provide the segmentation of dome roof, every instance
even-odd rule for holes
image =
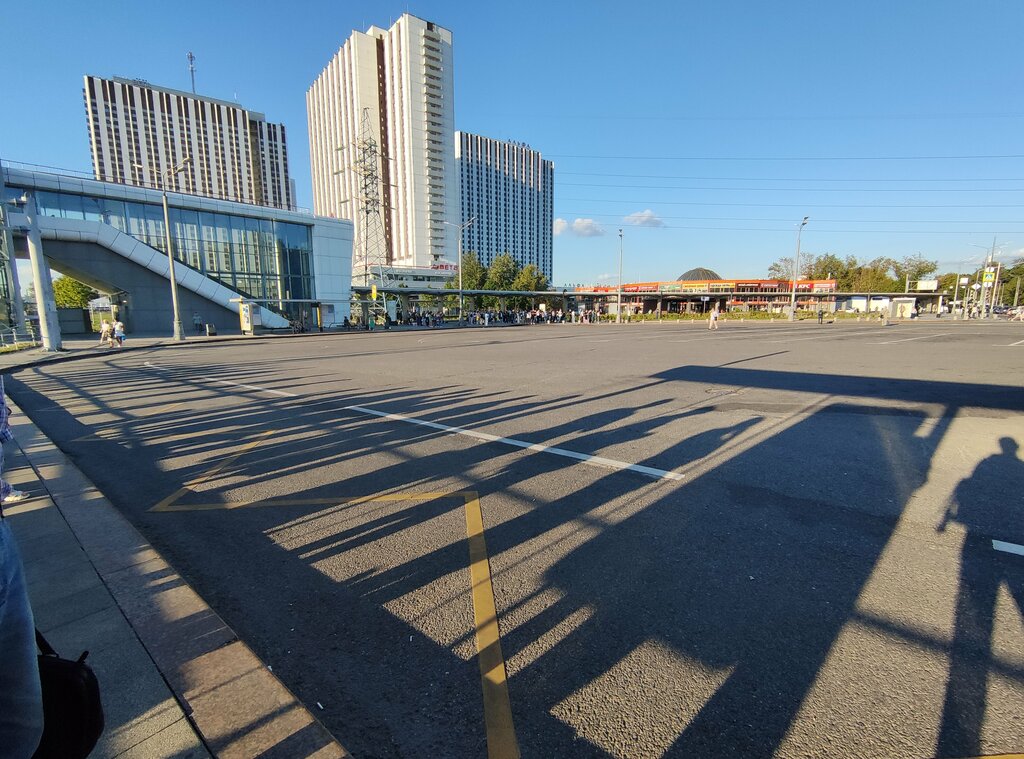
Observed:
[[[697,267],[684,273],[677,278],[677,281],[699,281],[718,280],[722,279],[719,274],[709,269],[701,267]]]

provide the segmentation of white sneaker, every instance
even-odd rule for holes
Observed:
[[[3,500],[4,503],[16,503],[27,499],[31,497],[28,492],[12,489],[8,495]]]

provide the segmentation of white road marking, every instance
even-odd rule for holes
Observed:
[[[298,397],[297,395],[289,392],[276,390],[253,385],[251,385],[213,378],[204,378],[211,382],[229,385],[255,391],[264,392],[284,397]]]
[[[676,472],[629,463],[555,447],[532,443],[512,438],[506,438],[494,435],[441,424],[353,405],[344,409],[392,420],[405,422],[465,436],[488,442],[495,442],[520,448],[574,459],[589,465],[617,470],[632,471],[660,479],[681,481],[686,477]],[[213,378],[198,378],[208,382],[217,383],[288,397],[300,397],[295,394],[262,387]],[[162,371],[167,369],[145,361],[147,367]]]
[[[1024,345],[1024,340],[1022,340],[1017,342],[1003,346],[996,346],[999,347],[1012,347]]]
[[[948,335],[952,333],[940,333],[938,334],[921,336],[888,341],[873,344],[880,345],[898,343],[931,338]]]
[[[637,472],[660,479],[679,481],[685,479],[684,475],[671,471],[629,463],[555,447],[509,438],[428,421],[409,416],[389,413],[360,406],[346,406],[345,409],[386,419],[414,424],[445,432],[453,433],[488,442],[498,443],[528,450],[570,458],[592,466]]]
[[[997,540],[993,540],[992,543],[995,550],[1024,556],[1024,546],[1012,543]]]

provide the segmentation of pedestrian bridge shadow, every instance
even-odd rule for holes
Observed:
[[[511,660],[564,621],[586,609],[586,620],[554,647],[513,674],[513,692],[539,699],[549,717],[544,733],[558,737],[556,754],[573,746],[572,714],[580,709],[604,710],[600,693],[618,679],[627,686],[616,705],[619,722],[636,721],[622,735],[645,733],[646,755],[769,757],[779,748],[891,536],[908,497],[923,483],[942,424],[924,438],[918,436],[926,414],[865,415],[849,404],[831,403],[789,428],[765,440],[601,532],[552,566],[545,579],[562,597],[550,609],[506,636]],[[654,690],[633,689],[640,660],[659,655],[665,670],[650,683]],[[603,735],[586,733],[594,755],[624,755],[630,748]],[[848,437],[858,440],[864,453],[853,463],[826,443]]]
[[[159,455],[239,444],[239,437],[272,428],[278,433],[244,460],[244,475],[260,487],[294,475],[297,498],[404,491],[453,480],[477,491],[486,513],[491,498],[515,505],[486,527],[516,725],[524,755],[546,756],[772,756],[783,744],[913,493],[926,481],[936,450],[965,400],[994,412],[1022,409],[1021,389],[828,376],[722,367],[680,367],[641,381],[647,400],[660,385],[671,398],[682,382],[773,389],[821,396],[806,412],[762,429],[754,417],[685,431],[687,438],[656,435],[661,424],[698,421],[698,410],[641,420],[634,412],[645,405],[627,390],[615,398],[616,409],[577,414],[562,425],[524,430],[521,438],[597,453],[621,440],[624,428],[650,442],[638,464],[677,469],[731,445],[731,451],[682,484],[657,484],[631,473],[587,469],[576,487],[543,489],[545,498],[527,500],[524,482],[564,483],[565,463],[542,453],[480,445],[446,445],[437,432],[375,422],[346,410],[360,393],[324,393],[314,405],[292,401],[190,410],[173,424],[187,426],[189,438],[163,443]],[[156,537],[229,621],[268,661],[280,661],[282,676],[307,703],[326,691],[337,696],[321,716],[346,744],[376,755],[475,755],[482,752],[478,673],[460,654],[471,645],[401,618],[391,610],[415,593],[425,602],[424,616],[452,607],[465,617],[468,591],[452,579],[466,577],[464,534],[393,559],[387,541],[407,542],[415,529],[444,519],[461,529],[459,503],[433,496],[421,504],[393,511],[377,504],[339,510],[333,522],[320,507],[162,514],[134,511],[133,518]],[[534,399],[525,393],[503,400],[463,390],[458,401],[436,389],[396,389],[372,398],[379,408],[477,427],[504,413],[528,419],[531,411],[576,398]],[[108,482],[128,512],[141,481],[171,493],[185,475],[148,465],[132,482]],[[975,716],[956,704],[948,710],[949,746],[968,745]],[[377,564],[362,573],[331,572],[369,545]],[[223,470],[210,497],[227,493],[241,466]],[[272,541],[283,530],[308,531],[287,548]],[[967,684],[985,659],[964,655]],[[530,582],[516,582],[522,564]]]

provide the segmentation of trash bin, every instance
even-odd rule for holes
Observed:
[[[205,325],[206,336],[216,336],[217,334],[216,328],[214,324],[209,323]]]

